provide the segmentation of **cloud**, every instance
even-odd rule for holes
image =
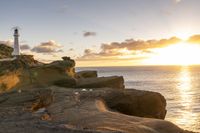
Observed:
[[[77,60],[100,60],[115,59],[124,60],[131,59],[135,60],[143,58],[147,58],[149,54],[155,54],[150,50],[153,49],[158,48],[162,48],[167,46],[181,42],[181,40],[180,39],[176,37],[173,37],[168,39],[154,40],[139,40],[129,39],[122,42],[112,42],[109,44],[102,44],[99,52],[96,52],[91,49],[85,49],[83,55],[77,58]]]
[[[103,59],[107,58],[111,58],[115,56],[118,56],[123,55],[117,50],[111,50],[107,51],[101,50],[100,52],[96,52],[91,49],[85,49],[84,52],[83,56],[78,59],[84,59],[82,60],[87,59],[92,59],[90,58],[101,59],[99,58]]]
[[[84,52],[85,55],[88,55],[93,53],[91,49],[85,49]]]
[[[30,46],[26,44],[22,44],[24,45],[20,45],[20,49],[23,50],[30,50]]]
[[[84,38],[85,37],[96,36],[96,32],[93,32],[87,31],[83,33]]]
[[[0,41],[0,44],[3,44],[8,46],[13,47],[13,40],[7,40],[5,41]]]
[[[47,42],[44,42],[38,45],[31,49],[32,52],[40,53],[47,54],[51,54],[55,53],[62,52],[61,46],[62,47],[61,45],[52,40],[51,40]]]
[[[190,37],[187,41],[187,42],[196,44],[200,44],[200,34],[198,35],[194,35]]]
[[[177,43],[181,41],[180,39],[176,37],[173,37],[168,39],[154,40],[146,40],[148,41],[142,40],[136,40],[132,39],[126,40],[125,41],[120,43],[118,42],[113,42],[109,44],[103,44],[101,45],[101,49],[104,51],[109,51],[111,49],[121,49],[125,48],[129,50],[142,50],[155,48],[159,48],[167,46],[173,44]]]
[[[31,47],[27,44],[23,44],[27,42],[25,41],[20,41],[19,45],[20,43],[20,49],[23,50],[29,50],[30,48]],[[14,41],[12,40],[7,40],[5,41],[0,41],[0,44],[3,44],[8,46],[13,47],[14,43]]]

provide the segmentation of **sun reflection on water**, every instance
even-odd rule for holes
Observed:
[[[196,122],[197,118],[196,114],[192,112],[193,95],[191,94],[192,86],[191,75],[190,70],[188,66],[183,66],[181,69],[178,79],[179,80],[179,84],[177,86],[177,90],[179,91],[180,97],[180,107],[177,113],[179,113],[179,117],[178,118],[174,118],[175,120],[173,121],[179,125],[183,125],[181,126],[186,127],[194,128],[194,123]]]

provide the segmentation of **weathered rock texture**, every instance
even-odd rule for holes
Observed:
[[[6,45],[2,44],[0,44],[0,59],[7,58],[8,58],[12,57],[11,53],[12,53],[13,50],[14,49]]]
[[[134,116],[127,115],[117,112],[117,110],[121,112],[128,112],[134,115],[138,115],[138,112],[132,111],[126,108],[127,104],[131,97],[131,103],[142,104],[141,107],[132,107],[143,113],[142,116],[148,116],[158,118],[163,118],[166,103],[164,97],[157,93],[151,92],[131,90],[98,89],[91,91],[85,91],[62,88],[52,86],[47,88],[30,88],[23,90],[14,90],[0,95],[0,133],[14,133],[19,132],[23,133],[30,132],[44,133],[42,132],[54,133],[54,132],[58,133],[71,132],[75,133],[94,132],[99,132],[106,133],[104,132],[135,133],[189,133],[184,131],[173,124],[167,121],[156,119],[143,118]],[[120,103],[121,108],[124,108],[123,111],[112,105],[116,105]],[[117,97],[123,95],[123,99],[120,98],[113,100],[113,97]],[[152,105],[157,108],[148,110]],[[114,96],[110,98],[111,94]],[[143,112],[145,108],[147,110]],[[149,102],[146,101],[147,98]]]
[[[124,81],[123,77],[116,76],[110,77],[97,77],[97,72],[95,71],[85,71],[77,73],[75,73],[75,61],[71,59],[68,57],[63,57],[63,60],[59,61],[55,61],[51,63],[47,64],[41,63],[37,61],[30,55],[20,55],[22,56],[18,56],[16,59],[9,61],[0,61],[0,93],[14,88],[23,88],[23,87],[36,85],[38,86],[55,85],[63,87],[78,88],[100,88],[104,87],[117,88],[124,88]],[[78,79],[77,75],[79,75]]]
[[[9,72],[16,71],[20,69],[20,70],[23,69],[27,69],[31,67],[40,65],[43,64],[34,59],[32,55],[21,55],[14,58],[16,58],[16,59],[5,61],[0,61],[0,71],[1,71],[0,75],[1,75],[9,71]]]
[[[91,78],[84,78],[80,79],[77,81],[77,85],[76,88],[101,88],[106,87],[113,88],[124,89],[124,80],[122,76],[110,76],[112,77],[107,77]]]
[[[0,92],[1,92],[15,88],[22,88],[26,86],[37,85],[52,85],[59,80],[65,80],[66,78],[66,82],[69,78],[73,78],[75,75],[75,67],[74,69],[75,64],[74,60],[68,59],[70,60],[56,61],[49,64],[44,64],[34,60],[33,56],[23,55],[17,57],[17,59],[10,61],[1,61],[0,64]]]
[[[81,71],[76,73],[76,78],[97,78],[98,76],[97,71]]]
[[[119,93],[119,91],[112,91],[111,93],[107,93],[105,98],[104,99],[107,104],[107,106],[113,110],[115,110],[124,114],[135,116],[153,118],[164,119],[166,114],[166,109],[165,111],[166,103],[165,98],[161,95],[159,93],[153,92],[142,91],[132,90],[134,89],[128,90],[126,88],[126,90]]]

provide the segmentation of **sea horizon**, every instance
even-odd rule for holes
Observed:
[[[200,66],[200,64],[188,65],[172,65],[169,64],[165,65],[134,65],[130,66],[132,65],[128,66],[130,65],[126,66],[78,66],[75,68],[102,68],[109,67],[107,68],[118,67],[196,67]]]

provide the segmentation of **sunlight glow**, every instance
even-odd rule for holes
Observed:
[[[176,34],[175,36],[176,36],[182,40],[187,41],[185,40],[189,40],[188,39],[191,35],[191,33],[189,32],[184,32],[186,31],[177,33]]]
[[[117,57],[120,59],[130,59],[135,57],[137,55],[134,55],[132,51],[131,51],[126,48],[124,48],[117,51],[121,53],[121,55]]]
[[[192,86],[191,75],[189,67],[186,66],[181,68],[180,74],[178,78],[179,80],[179,85],[177,87],[180,93],[181,102],[181,106],[182,106],[179,111],[180,117],[174,119],[175,123],[184,127],[186,125],[192,129],[193,129],[195,125],[193,124],[197,122],[197,118],[198,118],[192,111],[193,95],[190,93],[192,88],[193,88]],[[184,107],[184,112],[183,110]]]
[[[130,55],[131,54],[131,50],[130,52],[127,48],[122,48],[124,49],[117,50],[124,55]]]
[[[155,49],[151,50],[156,54],[153,55],[148,59],[143,62],[150,65],[185,65],[187,66],[188,65],[200,64],[200,60],[198,59],[200,56],[200,46],[195,44],[190,44],[185,42],[181,42],[183,43],[180,43],[168,46],[169,47]]]

